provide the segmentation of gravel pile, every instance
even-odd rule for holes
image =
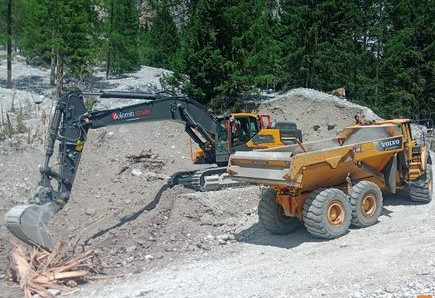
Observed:
[[[304,88],[298,88],[272,99],[267,100],[258,104],[257,109],[259,113],[271,114],[273,121],[286,121],[295,122],[302,131],[303,137],[303,141],[310,141],[331,138],[335,137],[347,126],[355,123],[354,116],[357,115],[367,120],[381,119],[370,109],[350,102],[332,95],[327,94],[323,92]]]

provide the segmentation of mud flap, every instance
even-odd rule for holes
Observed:
[[[384,176],[386,185],[388,190],[392,193],[396,193],[396,183],[397,163],[397,155],[394,155],[388,162],[384,168],[382,172]]]
[[[32,204],[28,205],[19,205],[12,208],[6,213],[4,218],[6,227],[10,230],[11,233],[19,239],[31,245],[37,245],[50,251],[52,250],[54,246],[53,241],[47,226],[49,220],[54,217],[54,216],[60,208],[55,202],[50,202],[43,205]]]

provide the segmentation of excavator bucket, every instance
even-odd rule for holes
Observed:
[[[54,217],[54,216],[60,208],[55,202],[49,202],[42,205],[35,204],[19,205],[12,208],[5,214],[5,225],[15,237],[31,245],[36,245],[50,251],[53,249],[54,245],[53,241],[47,226],[49,220]]]

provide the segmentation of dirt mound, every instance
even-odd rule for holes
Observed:
[[[190,161],[189,139],[183,130],[183,126],[175,123],[152,123],[152,124],[117,127],[112,130],[100,130],[92,132],[86,145],[70,202],[53,220],[50,227],[55,239],[63,239],[77,248],[96,249],[108,272],[128,272],[142,270],[142,268],[159,267],[187,255],[201,255],[214,247],[234,241],[234,236],[255,213],[257,202],[257,188],[253,187],[245,189],[203,193],[190,190],[179,186],[169,189],[165,184],[166,179],[176,171],[200,168]]]
[[[136,272],[146,269],[163,266],[181,258],[185,258],[187,254],[191,257],[200,256],[213,248],[230,243],[235,241],[235,234],[247,226],[244,217],[255,214],[252,205],[257,189],[239,190],[243,193],[248,192],[250,200],[244,200],[237,196],[231,198],[237,191],[229,191],[205,193],[193,193],[179,186],[163,192],[154,208],[150,210],[141,209],[123,218],[116,225],[97,231],[92,231],[90,237],[78,239],[78,243],[86,243],[96,250],[107,272]],[[146,205],[151,206],[153,202]]]
[[[279,121],[288,121],[295,122],[302,131],[304,141],[310,141],[335,137],[347,126],[354,123],[354,116],[358,115],[368,120],[379,119],[379,117],[366,107],[357,105],[335,96],[311,89],[302,88],[294,89],[283,95],[259,104],[258,109],[259,113],[271,114],[272,119]]]

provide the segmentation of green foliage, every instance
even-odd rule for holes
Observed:
[[[251,1],[223,1],[201,0],[196,2],[188,25],[181,39],[181,45],[173,64],[176,71],[188,75],[191,80],[183,86],[185,92],[205,103],[209,103],[212,108],[218,111],[223,111],[235,105],[243,95],[251,94],[260,88],[274,88],[281,82],[280,75],[281,71],[280,62],[281,49],[273,33],[277,19],[273,17],[272,11],[277,8],[274,1],[265,1],[261,0]]]
[[[11,127],[6,126],[1,130],[0,131],[0,141],[4,141],[5,140],[12,137],[13,133],[13,131],[9,128]]]
[[[137,70],[140,68],[139,61],[138,46],[139,26],[138,11],[134,1],[120,1],[108,0],[105,6],[108,13],[108,17],[104,19],[106,24],[108,67],[108,72],[114,74],[120,74]]]
[[[66,1],[56,0],[13,0],[13,44],[26,56],[57,65],[59,70],[66,69],[75,77],[82,78],[92,73],[94,67],[106,64],[107,74],[121,74],[139,69],[140,64],[169,68],[175,71],[174,75],[165,79],[166,83],[178,88],[219,112],[238,107],[241,98],[257,94],[261,90],[283,91],[296,87],[310,87],[328,92],[339,87],[345,87],[348,99],[367,105],[383,116],[401,116],[418,118],[435,112],[435,6],[432,0],[413,1],[409,0],[326,0],[322,1],[290,0],[202,0],[188,1],[154,0],[141,1],[89,0]],[[0,3],[0,44],[4,44],[7,36],[5,22],[7,1]]]
[[[35,0],[20,0],[21,9],[15,13],[20,16],[18,24],[21,30],[17,35],[17,42],[24,53],[29,57],[35,57],[40,58],[49,63],[52,59],[56,60],[60,68],[66,67],[72,75],[82,78],[92,73],[92,68],[95,64],[95,59],[99,50],[98,38],[95,38],[96,33],[96,13],[94,10],[95,5],[94,0],[61,1]]]
[[[383,82],[381,98],[386,113],[394,113],[387,108],[393,107],[403,115],[408,117],[419,118],[423,112],[434,112],[435,108],[434,80],[435,74],[435,26],[433,16],[435,12],[435,8],[432,1],[418,1],[403,0],[399,1],[387,1],[385,9],[390,23],[389,29],[386,33],[384,52],[380,66],[383,75],[381,79]]]
[[[6,44],[7,36],[6,32],[7,32],[6,28],[6,24],[7,6],[7,1],[0,1],[0,45],[2,45]]]
[[[63,13],[62,27],[59,31],[62,42],[62,56],[66,64],[70,69],[73,75],[83,77],[92,73],[93,62],[98,51],[98,40],[95,35],[96,27],[94,21],[96,18],[96,13],[93,9],[93,0],[76,0],[74,1],[68,1],[64,8]]]
[[[231,24],[231,29],[234,33],[231,44],[232,48],[232,52],[231,56],[236,66],[230,75],[230,83],[232,88],[236,89],[240,93],[248,93],[259,88],[264,89],[275,88],[281,81],[280,76],[282,75],[281,58],[282,54],[280,44],[276,37],[274,32],[277,28],[277,17],[272,14],[278,9],[278,5],[273,1],[266,1],[260,0],[250,1],[244,0],[237,3],[228,9],[226,16],[227,22]]]
[[[99,102],[98,98],[93,96],[90,96],[85,98],[85,103],[84,101],[85,106],[88,111],[92,111],[94,106],[98,103],[99,103]]]
[[[190,17],[188,26],[181,40],[181,45],[174,63],[175,70],[189,76],[190,80],[184,87],[184,91],[189,95],[194,97],[200,101],[206,103],[213,99],[221,101],[222,99],[218,97],[226,97],[229,95],[223,89],[224,82],[227,76],[227,71],[231,66],[229,62],[224,56],[223,50],[228,43],[224,43],[227,36],[223,22],[223,11],[226,6],[226,1],[203,0],[199,0],[193,8],[193,13]]]
[[[151,7],[153,9],[154,13],[150,21],[149,27],[143,29],[141,41],[142,40],[141,50],[142,54],[142,60],[145,64],[156,67],[163,67],[167,68],[170,67],[171,62],[176,52],[180,45],[180,41],[178,32],[173,18],[169,10],[169,1],[165,0],[159,1],[150,1]]]

